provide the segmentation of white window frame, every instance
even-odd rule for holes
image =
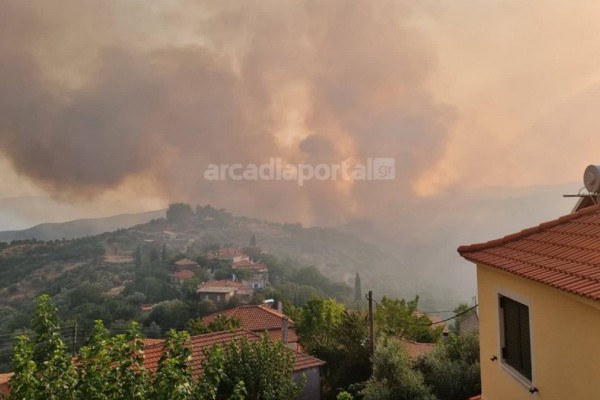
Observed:
[[[498,342],[498,362],[501,368],[505,371],[518,382],[524,386],[528,390],[535,386],[535,350],[534,335],[533,310],[530,299],[521,295],[508,290],[498,290],[496,296],[496,306],[498,318],[497,322]],[[502,350],[504,346],[504,320],[503,309],[501,306],[500,301],[501,297],[505,297],[522,304],[528,307],[529,321],[530,350],[531,364],[531,380],[523,375],[518,371],[504,361],[502,354]]]

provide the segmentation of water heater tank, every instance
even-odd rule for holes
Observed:
[[[585,169],[583,178],[585,187],[590,193],[597,193],[600,189],[600,165],[590,165]]]

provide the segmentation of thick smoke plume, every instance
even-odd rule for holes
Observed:
[[[411,19],[411,11],[402,1],[353,2],[337,1],[235,2],[181,2],[168,6],[159,2],[62,2],[60,10],[46,2],[4,2],[0,3],[0,150],[18,171],[59,198],[94,198],[105,191],[134,182],[165,201],[178,200],[217,204],[233,210],[276,219],[333,224],[368,218],[377,221],[400,217],[403,206],[411,202],[413,185],[421,172],[443,153],[453,116],[452,110],[435,102],[427,88],[434,66],[434,49]],[[292,163],[321,163],[362,162],[371,157],[393,157],[396,161],[396,180],[375,182],[311,181],[300,187],[293,182],[241,181],[211,182],[202,175],[208,164],[265,163],[273,156]]]

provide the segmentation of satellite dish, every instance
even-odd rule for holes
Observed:
[[[585,187],[590,193],[597,193],[600,188],[600,165],[590,165],[585,169],[583,179]]]

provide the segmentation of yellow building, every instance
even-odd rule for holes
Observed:
[[[560,218],[500,239],[484,243],[461,247],[457,250],[465,258],[477,264],[481,353],[482,400],[511,400],[532,399],[547,400],[600,399],[600,206],[591,206]]]

